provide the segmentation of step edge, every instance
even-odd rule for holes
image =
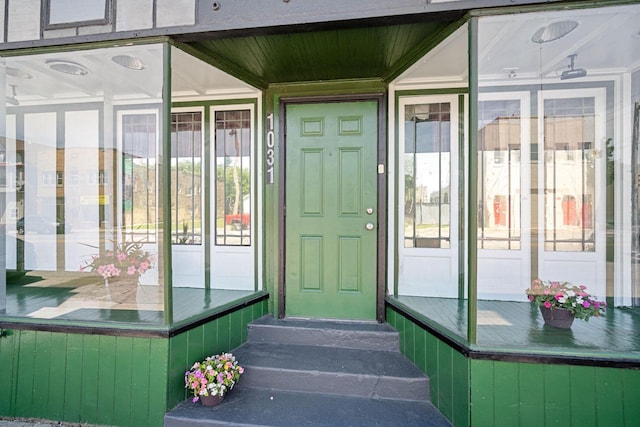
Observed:
[[[316,375],[354,376],[369,378],[393,378],[411,380],[409,379],[418,380],[424,380],[429,381],[429,377],[425,375],[417,377],[409,377],[390,375],[360,374],[344,372],[326,371],[299,369],[292,369],[268,367],[257,365],[243,365],[246,373],[249,369],[255,371],[284,372],[289,372],[293,374],[300,373],[308,373]]]

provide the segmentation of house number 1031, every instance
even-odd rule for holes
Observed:
[[[275,157],[274,149],[275,143],[274,124],[273,113],[269,113],[267,116],[267,123],[268,127],[266,147],[266,184],[273,184],[274,180],[274,169]]]

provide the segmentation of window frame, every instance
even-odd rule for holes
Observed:
[[[44,0],[42,3],[42,28],[45,30],[52,30],[66,28],[72,28],[96,25],[105,25],[111,23],[112,13],[112,0],[104,0],[104,13],[102,18],[98,18],[85,20],[71,20],[64,22],[51,23],[51,5],[52,0]]]

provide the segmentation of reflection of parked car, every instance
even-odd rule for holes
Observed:
[[[231,225],[235,230],[239,230],[248,228],[250,224],[250,214],[243,213],[245,214],[232,214],[226,215],[225,220],[227,225]]]
[[[65,225],[61,220],[57,219],[56,222],[50,222],[39,216],[27,216],[19,219],[16,224],[16,227],[18,234],[25,234],[25,224],[26,222],[27,231],[43,234],[63,234],[65,231]]]

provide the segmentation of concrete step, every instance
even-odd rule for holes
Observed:
[[[429,399],[429,379],[400,352],[335,347],[264,343],[249,341],[232,352],[245,369],[245,373],[241,378],[243,385],[255,388],[301,392],[311,392],[350,396],[399,399],[416,401]]]
[[[399,351],[399,333],[388,325],[375,322],[317,320],[299,319],[276,319],[272,316],[265,316],[249,324],[248,337],[250,341],[256,342],[322,346]]]
[[[222,404],[214,407],[204,407],[199,402],[193,403],[190,399],[183,402],[165,416],[164,427],[212,427],[216,426],[235,427],[271,426],[288,427],[335,427],[339,426],[360,427],[451,427],[449,421],[428,401],[421,402],[351,397],[247,388],[241,385],[242,380],[235,389],[226,396]]]
[[[352,322],[293,319],[280,320],[267,316],[250,323],[248,341],[232,351],[245,370],[237,385],[219,406],[207,407],[187,399],[165,415],[165,427],[254,426],[302,426],[315,427],[330,426],[375,427],[379,426],[428,427],[450,427],[451,423],[429,402],[429,379],[399,351],[399,334],[388,325],[371,322]]]

